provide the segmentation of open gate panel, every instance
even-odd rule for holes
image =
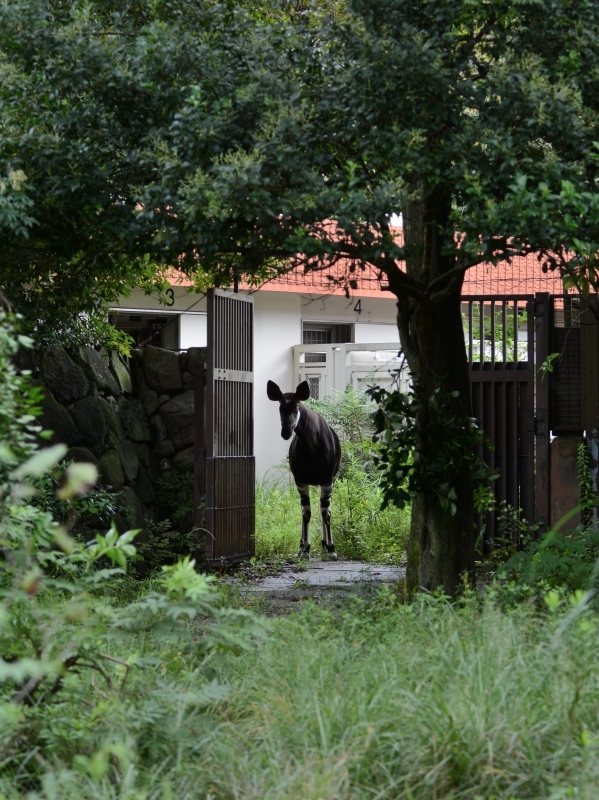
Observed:
[[[206,501],[206,554],[208,562],[214,565],[225,562],[231,563],[251,557],[254,553],[255,515],[255,462],[253,445],[253,297],[212,289],[208,294],[208,337],[205,405]]]

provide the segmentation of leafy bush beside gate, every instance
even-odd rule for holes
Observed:
[[[197,573],[190,558],[163,569],[152,581],[141,585],[126,576],[128,561],[135,557],[134,530],[119,535],[115,527],[86,543],[70,535],[74,502],[98,479],[92,464],[73,464],[66,470],[57,495],[65,525],[60,525],[48,510],[32,505],[36,481],[46,505],[52,489],[48,473],[66,453],[65,445],[39,448],[40,427],[36,423],[39,395],[15,369],[12,359],[19,345],[30,346],[30,341],[17,336],[15,319],[0,311],[0,743],[0,797],[16,797],[55,785],[57,771],[70,770],[68,784],[85,786],[105,778],[109,784],[166,757],[170,741],[188,730],[211,726],[206,709],[226,694],[227,688],[215,681],[212,665],[222,653],[246,650],[265,625],[247,611],[224,608],[210,578]],[[156,728],[161,732],[149,745],[148,730]],[[175,689],[173,679],[183,671],[184,678]]]

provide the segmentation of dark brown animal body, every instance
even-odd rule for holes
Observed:
[[[289,455],[290,467],[296,483],[314,485],[320,485],[332,483],[340,467],[341,455],[340,443],[337,435],[323,417],[300,403],[300,415],[299,420],[294,430],[295,435],[289,449]]]
[[[299,492],[302,511],[302,533],[299,551],[300,555],[310,553],[309,526],[311,512],[309,490],[309,485],[317,485],[321,487],[320,507],[322,522],[322,544],[332,558],[336,559],[335,548],[331,532],[330,517],[330,501],[334,479],[339,469],[341,460],[341,448],[337,435],[323,417],[305,406],[301,403],[309,398],[309,384],[305,381],[300,383],[294,393],[282,393],[277,384],[268,380],[267,391],[269,399],[280,402],[281,434],[286,441],[295,433],[289,449],[290,467]]]

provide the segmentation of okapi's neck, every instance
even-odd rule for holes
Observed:
[[[299,405],[299,419],[294,431],[295,434],[302,443],[307,444],[312,435],[316,434],[318,426],[317,423],[318,415],[300,402]]]

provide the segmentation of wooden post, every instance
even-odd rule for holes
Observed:
[[[597,434],[593,437],[593,431],[599,430],[599,316],[599,307],[597,295],[591,295],[587,299],[581,298],[581,312],[580,319],[581,333],[580,337],[581,347],[581,371],[582,427],[590,437],[596,438]]]
[[[196,362],[194,372],[194,508],[193,523],[195,528],[205,528],[206,469],[205,422],[205,380],[206,364],[202,361]]]
[[[534,421],[535,437],[535,522],[540,525],[539,531],[540,535],[548,528],[550,516],[550,436],[549,421],[550,417],[549,398],[549,376],[538,370],[550,353],[552,319],[551,297],[549,293],[537,293],[535,297],[535,319],[536,337],[535,370],[536,392],[536,409]]]

